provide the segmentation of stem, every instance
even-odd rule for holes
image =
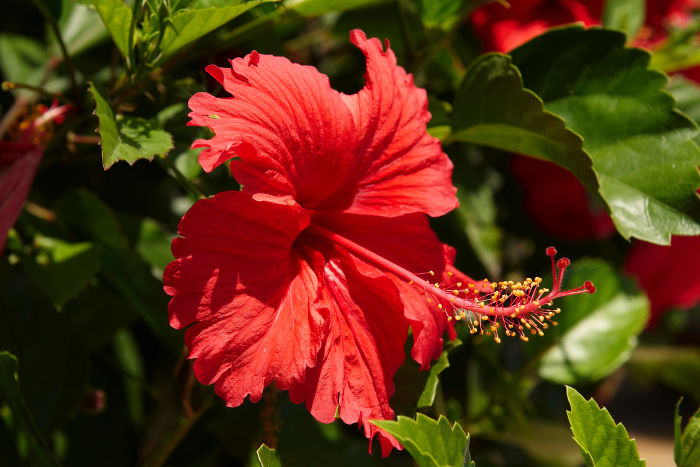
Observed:
[[[181,173],[177,168],[170,157],[158,157],[157,159],[161,166],[165,168],[167,173],[177,180],[180,184],[189,194],[193,201],[195,201],[206,198],[206,197],[197,186],[196,186]]]
[[[65,103],[69,103],[72,102],[60,93],[52,93],[40,87],[24,83],[13,82],[7,81],[2,81],[2,90],[7,91],[18,89],[24,89],[28,90],[33,91],[41,95],[55,99]]]
[[[192,417],[188,417],[182,414],[178,414],[171,427],[149,452],[140,464],[141,467],[160,467],[166,462],[172,453],[189,431],[199,419],[213,404],[213,397],[209,397],[202,406]]]

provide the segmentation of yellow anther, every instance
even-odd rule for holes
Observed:
[[[468,283],[467,285],[468,289],[469,287],[470,289],[475,287],[474,284],[470,283]]]
[[[544,335],[544,332],[540,330],[537,332],[540,337]]]
[[[457,300],[453,298],[449,301],[453,303]]]
[[[457,282],[456,286],[459,288],[463,287],[462,286],[462,282]]]
[[[442,304],[438,304],[438,309],[442,309],[443,308]]]
[[[453,275],[453,273],[451,272],[447,272],[447,276],[450,277],[454,276]]]
[[[437,281],[434,285],[435,288],[439,288],[440,286],[440,285]]]
[[[481,320],[485,321],[489,319],[488,315],[481,315]]]
[[[427,302],[430,303],[432,303],[432,300],[429,298],[427,298]]]
[[[528,342],[529,338],[526,336],[523,335],[520,337],[522,341],[527,342]]]
[[[538,277],[536,277],[535,276],[534,281],[539,284],[540,283],[542,282],[542,278]]]
[[[532,302],[535,306],[539,307],[540,306],[540,302],[536,300]]]
[[[479,321],[475,319],[474,319],[472,323],[475,326],[479,324]]]
[[[481,302],[479,304],[481,308],[485,308],[485,303]]]
[[[458,315],[457,314],[454,318],[454,319],[458,321],[462,318]],[[450,317],[448,317],[448,321],[449,321],[453,318]]]
[[[475,334],[477,331],[477,329],[473,328],[471,329],[470,330],[470,334]]]
[[[434,276],[435,274],[433,270],[430,270],[429,273],[431,276]]]
[[[410,280],[408,284],[410,285],[414,284],[414,281],[412,280]]]
[[[459,290],[453,290],[453,291],[452,293],[457,296],[458,294],[459,296]]]
[[[501,341],[500,337],[496,336],[495,335],[494,340],[498,345],[499,343],[500,345]]]

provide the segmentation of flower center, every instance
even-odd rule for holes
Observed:
[[[534,279],[528,278],[521,282],[506,281],[491,282],[487,279],[474,283],[452,282],[452,273],[446,273],[447,281],[431,282],[435,275],[433,271],[423,274],[416,274],[348,239],[321,226],[311,223],[306,232],[341,246],[378,267],[403,279],[410,285],[421,288],[425,293],[427,302],[434,305],[437,309],[446,313],[449,320],[465,320],[472,334],[477,333],[493,336],[497,343],[501,342],[499,332],[502,327],[505,336],[518,336],[524,341],[528,340],[527,334],[542,335],[549,325],[558,325],[552,318],[562,310],[558,308],[552,309],[553,300],[561,297],[583,293],[593,293],[595,289],[592,283],[588,281],[578,288],[567,290],[561,290],[564,273],[571,261],[567,258],[556,259],[557,250],[553,247],[547,248],[546,254],[551,257],[553,281],[552,290],[541,287],[542,279],[538,277]]]

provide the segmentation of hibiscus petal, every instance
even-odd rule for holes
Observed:
[[[34,176],[42,156],[42,148],[29,143],[9,142],[2,141],[0,145],[0,253],[3,250],[8,232],[15,222],[21,211],[32,183]]]
[[[192,147],[208,147],[198,155],[202,166],[207,172],[234,157],[239,158],[231,162],[231,171],[247,192],[293,196],[299,204],[307,208],[320,209],[327,205],[341,209],[349,204],[354,194],[358,161],[354,160],[352,152],[355,131],[351,114],[338,92],[331,89],[328,78],[312,67],[291,63],[287,58],[251,53],[247,57],[232,60],[230,69],[210,65],[206,69],[234,98],[217,98],[205,93],[197,93],[189,100],[191,125],[208,126],[216,134],[211,140],[196,140]]]
[[[351,41],[365,54],[367,70],[365,76],[366,85],[358,94],[341,96],[351,109],[357,130],[355,154],[357,158],[363,161],[362,177],[358,183],[358,191],[348,212],[359,214],[391,216],[420,212],[433,216],[441,216],[457,206],[456,191],[451,182],[452,163],[442,151],[440,142],[427,133],[426,125],[430,118],[426,92],[414,85],[412,76],[396,64],[396,59],[390,48],[383,49],[380,41],[375,38],[368,39],[362,31],[356,29],[351,32]]]
[[[253,402],[259,400],[265,386],[275,380],[282,389],[305,380],[307,368],[314,366],[327,332],[329,310],[317,304],[320,288],[319,278],[322,270],[322,259],[319,254],[303,257],[292,245],[299,233],[308,223],[308,216],[292,199],[261,196],[252,197],[242,192],[223,192],[211,199],[197,202],[184,217],[179,226],[180,237],[173,242],[173,253],[177,259],[168,265],[164,274],[165,292],[173,296],[169,306],[171,325],[176,328],[188,327],[185,338],[194,366],[194,374],[204,384],[215,384],[216,391],[230,407],[240,405],[248,394]]]
[[[471,278],[457,271],[452,265],[454,261],[454,250],[441,243],[431,229],[426,216],[421,214],[414,214],[391,218],[343,214],[319,214],[314,218],[314,222],[368,249],[399,267],[433,282],[453,281],[474,282]],[[436,308],[435,303],[428,303],[426,292],[421,288],[394,274],[385,270],[386,277],[390,278],[401,294],[405,317],[409,322],[412,329],[414,344],[410,355],[425,369],[429,367],[432,360],[438,358],[443,349],[443,333],[448,330],[450,337],[454,337],[452,326],[448,323],[446,313]],[[452,272],[452,279],[447,276],[447,271]],[[433,272],[434,276],[429,275],[429,271]]]
[[[360,423],[370,441],[378,433],[383,456],[387,456],[393,447],[402,448],[395,439],[369,422],[373,419],[394,419],[394,413],[389,404],[389,399],[394,391],[393,376],[404,360],[403,347],[407,335],[408,326],[402,314],[402,304],[394,286],[381,272],[353,260],[346,254],[337,251],[335,259],[327,260],[324,272],[326,302],[331,308],[330,329],[322,355],[316,367],[308,371],[307,381],[302,385],[295,385],[290,388],[290,399],[296,403],[304,401],[311,414],[321,422],[328,423],[334,421],[337,407],[340,418],[346,423]]]

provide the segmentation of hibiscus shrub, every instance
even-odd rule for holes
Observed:
[[[0,465],[19,465],[262,465],[645,465],[698,466],[700,418],[691,411],[700,403],[700,72],[700,0],[542,0],[504,1],[460,0],[226,0],[10,0],[0,22],[1,109],[0,134]]]

